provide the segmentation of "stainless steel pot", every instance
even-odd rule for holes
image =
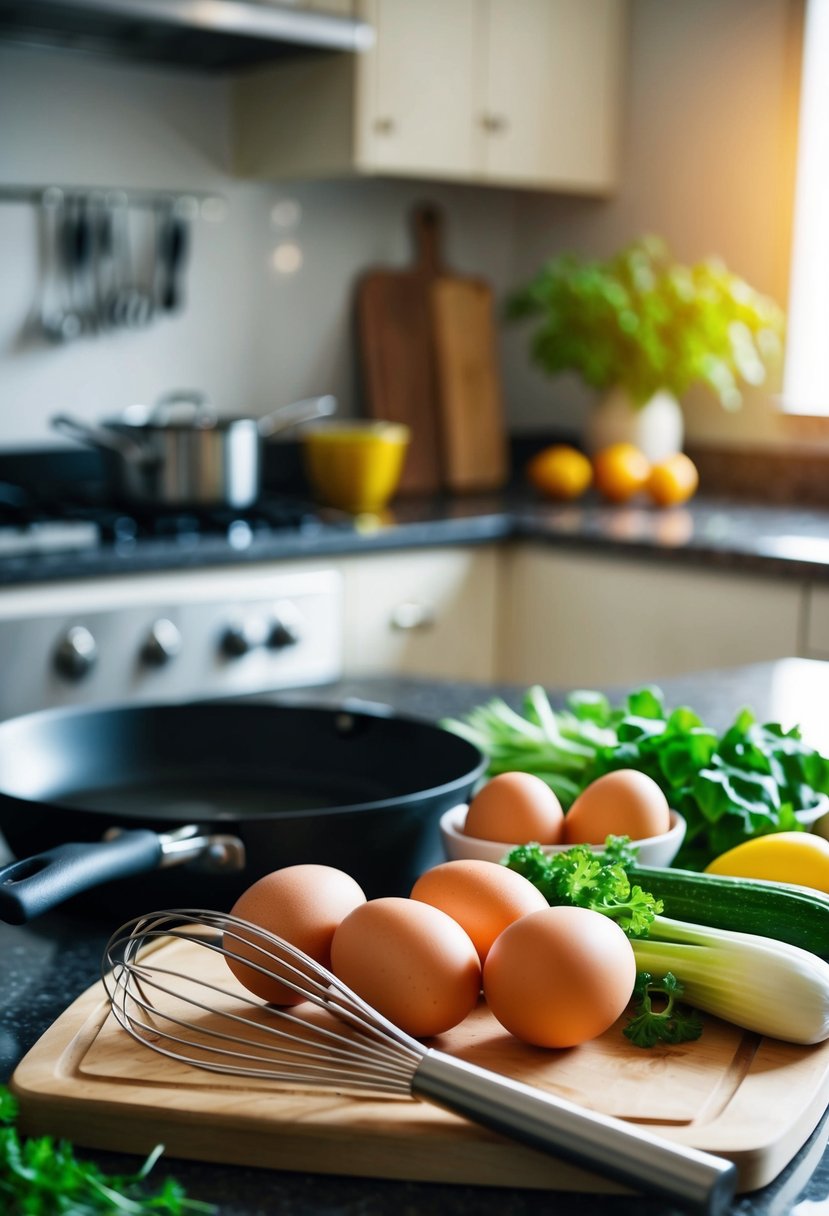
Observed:
[[[53,429],[104,452],[114,492],[120,500],[146,506],[247,508],[261,496],[264,440],[274,433],[306,420],[335,413],[337,401],[331,396],[314,397],[285,405],[260,418],[217,415],[209,409],[203,395],[193,392],[168,394],[153,408],[131,407],[119,418],[92,425],[63,414],[51,418]]]

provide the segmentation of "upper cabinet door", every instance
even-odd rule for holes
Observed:
[[[470,177],[473,169],[472,119],[476,89],[477,15],[479,0],[365,0],[362,13],[377,31],[377,44],[360,59],[358,142],[360,162],[373,171],[405,172],[444,177]]]
[[[486,135],[484,155],[485,174],[490,180],[569,189],[608,190],[615,185],[625,25],[625,0],[484,0],[488,13],[485,60],[487,67],[484,108],[478,119]]]

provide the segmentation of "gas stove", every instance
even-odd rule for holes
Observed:
[[[55,706],[178,701],[262,693],[337,679],[341,671],[342,579],[323,559],[273,560],[273,541],[329,529],[353,529],[351,518],[320,509],[300,496],[270,494],[250,509],[168,510],[151,511],[119,506],[80,484],[58,489],[0,483],[0,572],[6,571],[0,602],[0,718]]]
[[[246,550],[256,541],[287,534],[313,533],[323,528],[352,530],[354,521],[343,513],[320,507],[298,496],[270,495],[245,510],[223,507],[154,510],[116,504],[80,488],[59,494],[4,483],[0,485],[0,556],[55,553],[106,549],[126,555],[145,542],[189,549],[203,542],[224,542],[234,550]]]

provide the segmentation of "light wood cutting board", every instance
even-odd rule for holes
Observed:
[[[454,492],[498,490],[506,481],[509,472],[499,368],[497,364],[493,293],[489,285],[482,279],[443,274],[435,279],[432,288],[432,303],[438,391],[438,409],[444,486]]]
[[[11,1083],[21,1102],[21,1125],[24,1132],[64,1135],[87,1147],[146,1153],[162,1141],[171,1156],[296,1171],[499,1186],[585,1191],[620,1191],[616,1184],[513,1142],[430,1105],[412,1100],[349,1096],[343,1093],[301,1092],[256,1079],[240,1080],[177,1063],[133,1041],[112,1018],[101,983],[74,1002],[19,1064]],[[482,1003],[461,1025],[431,1044],[469,1061],[557,1093],[598,1111],[649,1126],[656,1135],[723,1155],[736,1163],[743,1192],[770,1183],[805,1143],[829,1103],[829,1043],[802,1048],[748,1034],[710,1017],[698,1042],[644,1051],[633,1046],[621,1035],[621,1023],[591,1043],[558,1052],[525,1046],[502,1030]],[[205,973],[205,951],[182,941],[161,945],[156,960],[179,971]],[[223,959],[214,955],[205,976],[233,986]]]

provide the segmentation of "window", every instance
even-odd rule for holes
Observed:
[[[788,319],[787,345],[782,408],[792,413],[829,416],[829,3],[825,0],[806,0],[798,141],[798,153]]]

